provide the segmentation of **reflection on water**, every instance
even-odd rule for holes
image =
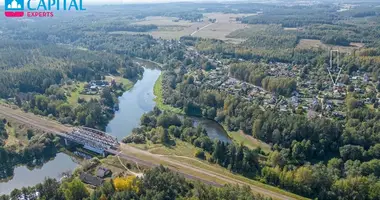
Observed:
[[[138,127],[140,123],[140,119],[143,114],[147,112],[152,111],[155,105],[153,91],[154,85],[159,76],[161,71],[157,69],[153,69],[145,68],[144,74],[142,79],[137,82],[131,90],[125,92],[119,99],[119,110],[115,113],[115,117],[111,120],[106,128],[106,132],[116,137],[120,140],[131,134],[133,128]],[[192,117],[191,118],[194,122],[195,127],[199,122],[205,128],[208,134],[211,139],[216,139],[220,140],[224,142],[231,142],[227,134],[223,128],[218,123],[211,120],[204,119]]]
[[[217,140],[228,143],[231,143],[231,139],[229,138],[227,133],[222,126],[218,123],[214,121],[206,119],[194,117],[191,117],[194,123],[194,126],[202,125],[203,129],[204,127],[207,132],[207,135],[213,140],[217,139]]]
[[[55,178],[59,179],[62,172],[71,171],[75,169],[78,164],[74,162],[70,156],[66,154],[62,153],[58,153],[54,159],[46,163],[40,168],[35,168],[31,170],[24,166],[20,166],[15,168],[14,172],[14,176],[9,181],[0,183],[0,195],[5,194],[9,194],[12,190],[16,189],[20,189],[23,187],[33,186],[37,184],[42,182],[46,177]]]
[[[154,85],[159,76],[161,71],[157,69],[153,69],[145,68],[144,73],[142,79],[136,82],[132,89],[124,93],[119,99],[119,110],[115,113],[115,117],[111,120],[106,128],[106,132],[116,137],[120,140],[127,136],[131,133],[132,129],[139,126],[140,118],[143,114],[152,110],[155,106],[153,90]]]

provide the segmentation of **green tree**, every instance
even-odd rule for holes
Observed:
[[[63,190],[64,194],[66,200],[80,200],[89,197],[89,193],[84,184],[77,178],[76,178],[69,182],[65,183],[61,186]]]

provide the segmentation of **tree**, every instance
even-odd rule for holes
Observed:
[[[369,199],[376,200],[380,200],[380,181],[376,182],[378,183],[372,184],[371,185],[369,191]]]
[[[114,179],[113,182],[113,183],[115,187],[116,191],[133,191],[136,193],[140,192],[139,191],[139,180],[135,177],[137,176],[130,176],[123,178],[119,177]]]
[[[364,152],[364,148],[360,146],[354,145],[346,145],[344,146],[339,148],[340,155],[343,160],[361,160]]]
[[[103,100],[105,105],[110,106],[108,107],[113,107],[114,103],[115,103],[113,97],[112,92],[111,94],[111,89],[108,87],[104,87],[101,93],[101,97]]]
[[[268,161],[269,161],[272,167],[274,167],[278,166],[283,167],[286,162],[286,158],[283,158],[282,154],[279,153],[281,152],[275,151],[274,151],[270,153]]]
[[[160,140],[162,144],[169,144],[170,142],[170,137],[167,130],[161,127],[158,127],[156,130],[159,136],[160,136]]]
[[[77,177],[70,182],[65,183],[61,186],[63,190],[64,194],[66,200],[77,200],[87,198],[89,195],[89,193],[84,185]]]
[[[369,187],[369,183],[370,183],[366,177],[360,177],[349,177],[345,179],[341,179],[335,182],[332,187],[332,190],[336,196],[337,199],[346,200],[356,200],[367,199],[368,195]]]
[[[204,151],[198,150],[197,150],[194,156],[200,159],[205,160],[206,157]]]
[[[29,141],[34,135],[33,130],[31,129],[27,129],[27,137]]]

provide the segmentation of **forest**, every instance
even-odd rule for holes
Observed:
[[[97,15],[86,13],[30,23],[25,21],[5,20],[0,21],[0,41],[0,97],[18,106],[26,111],[51,118],[65,124],[80,125],[103,129],[114,114],[117,99],[124,87],[118,83],[101,91],[98,98],[70,102],[61,86],[103,79],[109,75],[122,77],[133,82],[140,78],[144,70],[131,60],[136,57],[163,63],[162,84],[162,103],[185,115],[201,117],[217,121],[230,132],[240,131],[269,145],[271,149],[267,153],[259,148],[251,149],[241,144],[212,141],[203,127],[195,127],[188,117],[181,118],[175,113],[157,108],[141,117],[141,126],[134,129],[132,134],[122,142],[143,144],[150,142],[172,147],[180,140],[188,143],[199,149],[195,157],[217,164],[237,174],[311,198],[320,199],[380,199],[380,117],[377,106],[364,105],[360,99],[363,95],[355,91],[354,85],[346,85],[349,92],[343,103],[345,116],[341,119],[326,117],[310,118],[296,108],[288,112],[280,112],[274,108],[262,109],[262,98],[252,101],[205,84],[206,76],[228,64],[230,77],[259,86],[275,94],[289,97],[297,89],[297,82],[309,72],[322,72],[328,60],[327,48],[298,48],[299,41],[303,39],[319,40],[324,44],[351,47],[352,43],[359,43],[365,47],[342,56],[346,83],[350,82],[348,75],[365,72],[371,75],[374,86],[357,89],[379,88],[380,62],[379,37],[380,39],[379,8],[369,2],[347,11],[337,11],[341,8],[336,4],[297,5],[267,5],[251,3],[227,4],[206,4],[184,3],[157,5],[158,4],[122,6],[125,11],[121,14],[112,6],[96,10]],[[22,195],[31,197],[37,190],[43,199],[163,199],[264,199],[252,195],[249,189],[234,186],[214,187],[190,181],[160,166],[147,172],[143,178],[128,178],[120,177],[91,192],[76,178],[69,178],[62,183],[49,179],[37,186],[13,191],[8,197],[3,195],[0,199],[10,199]],[[243,39],[242,43],[237,45],[226,41],[185,36],[178,41],[157,39],[150,35],[136,34],[126,34],[122,32],[147,32],[158,28],[154,25],[136,25],[132,23],[148,16],[167,16],[190,21],[200,21],[207,12],[242,13],[255,13],[237,20],[250,27],[233,32],[227,37]],[[59,146],[56,138],[48,134],[40,140],[30,137],[30,145],[19,153],[3,147],[8,136],[5,129],[7,121],[0,123],[0,168],[0,179],[12,176],[14,165],[21,164],[33,165],[35,160],[39,165],[55,154]],[[268,63],[282,62],[292,66],[303,66],[300,77],[278,77],[269,75],[266,70]],[[377,97],[373,92],[368,101],[375,101]],[[327,84],[317,83],[321,88]],[[188,49],[195,49],[193,55]],[[110,18],[115,22],[108,24]]]
[[[172,127],[167,130],[159,128],[161,135],[146,135],[144,129],[136,129],[136,136],[140,142],[144,142],[146,138],[156,138],[160,142],[159,138],[170,142],[170,138],[179,138],[207,151],[202,145],[208,144],[212,148],[210,162],[215,162],[233,171],[272,185],[277,186],[306,197],[324,199],[350,199],[354,193],[356,199],[377,199],[379,187],[379,133],[379,113],[356,103],[355,95],[346,103],[349,105],[348,120],[344,121],[319,118],[309,120],[305,115],[297,114],[280,113],[274,109],[263,111],[256,103],[252,103],[235,96],[203,86],[195,86],[193,75],[189,75],[185,72],[193,67],[194,63],[178,71],[165,72],[162,79],[164,102],[174,107],[182,109],[186,114],[205,117],[216,121],[226,126],[228,131],[234,131],[241,130],[250,135],[272,145],[273,152],[269,153],[268,158],[265,162],[249,162],[250,166],[255,163],[254,171],[239,170],[234,167],[236,163],[225,160],[217,155],[227,155],[231,158],[236,158],[234,152],[239,152],[242,147],[232,148],[228,145],[217,142],[213,144],[205,141],[198,143],[198,139],[194,140],[188,140],[188,130],[174,131],[179,128]],[[255,82],[256,77],[249,74],[260,76],[260,65],[251,66],[241,64],[232,66],[232,75],[238,76],[243,80]],[[143,116],[142,124],[154,127],[155,121],[153,117]],[[202,81],[202,77],[198,74],[197,79]],[[248,153],[243,149],[243,157]],[[256,154],[262,153],[258,148]],[[247,166],[244,164],[237,164],[237,166]],[[134,142],[130,138],[126,142]],[[202,152],[199,157],[204,159]],[[198,138],[204,138],[196,134]],[[137,136],[142,133],[143,137]],[[202,132],[200,127],[198,132]],[[160,114],[157,120],[161,118]]]

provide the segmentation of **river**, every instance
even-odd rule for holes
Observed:
[[[119,110],[115,114],[114,118],[111,120],[106,128],[106,132],[116,137],[120,140],[132,133],[132,129],[139,126],[141,116],[145,113],[153,110],[155,104],[153,91],[154,85],[161,73],[161,71],[157,69],[151,68],[145,68],[144,74],[142,79],[136,82],[136,83],[132,89],[124,93],[119,99]],[[216,139],[220,140],[224,142],[229,142],[231,141],[222,126],[215,122],[211,120],[201,119],[202,118],[191,117],[196,127],[199,123],[204,126],[208,134],[211,139]]]
[[[69,155],[62,153],[57,153],[56,157],[46,163],[40,168],[28,169],[27,166],[19,166],[14,169],[14,175],[10,181],[4,182],[0,182],[0,195],[5,194],[10,194],[11,191],[15,189],[20,189],[23,187],[33,186],[44,181],[45,177],[55,178],[59,179],[63,172],[72,171],[78,166]]]
[[[121,141],[125,137],[131,133],[132,129],[139,126],[140,118],[143,114],[152,110],[155,106],[153,90],[154,85],[161,73],[160,69],[155,69],[145,68],[144,73],[142,79],[137,81],[131,90],[124,93],[119,99],[119,110],[115,114],[114,118],[111,120],[106,128],[106,132],[112,135],[117,137]]]
[[[119,109],[115,114],[114,118],[111,120],[106,128],[106,132],[117,137],[120,141],[131,133],[132,129],[139,126],[140,118],[143,114],[152,110],[155,106],[153,90],[156,81],[162,72],[158,69],[150,68],[145,68],[144,74],[142,79],[137,81],[131,90],[124,92],[122,96],[119,99]],[[68,170],[73,170],[78,165],[72,161],[71,157],[63,153],[59,153],[53,160],[46,163],[39,169],[28,170],[26,166],[17,167],[14,171],[14,177],[10,180],[8,182],[0,183],[0,194],[9,194],[12,190],[16,188],[20,189],[27,186],[32,186],[43,181],[45,177],[59,178],[59,174]],[[226,142],[231,142],[222,126],[213,121],[199,118],[191,117],[195,125],[202,123],[211,139],[217,139]]]

